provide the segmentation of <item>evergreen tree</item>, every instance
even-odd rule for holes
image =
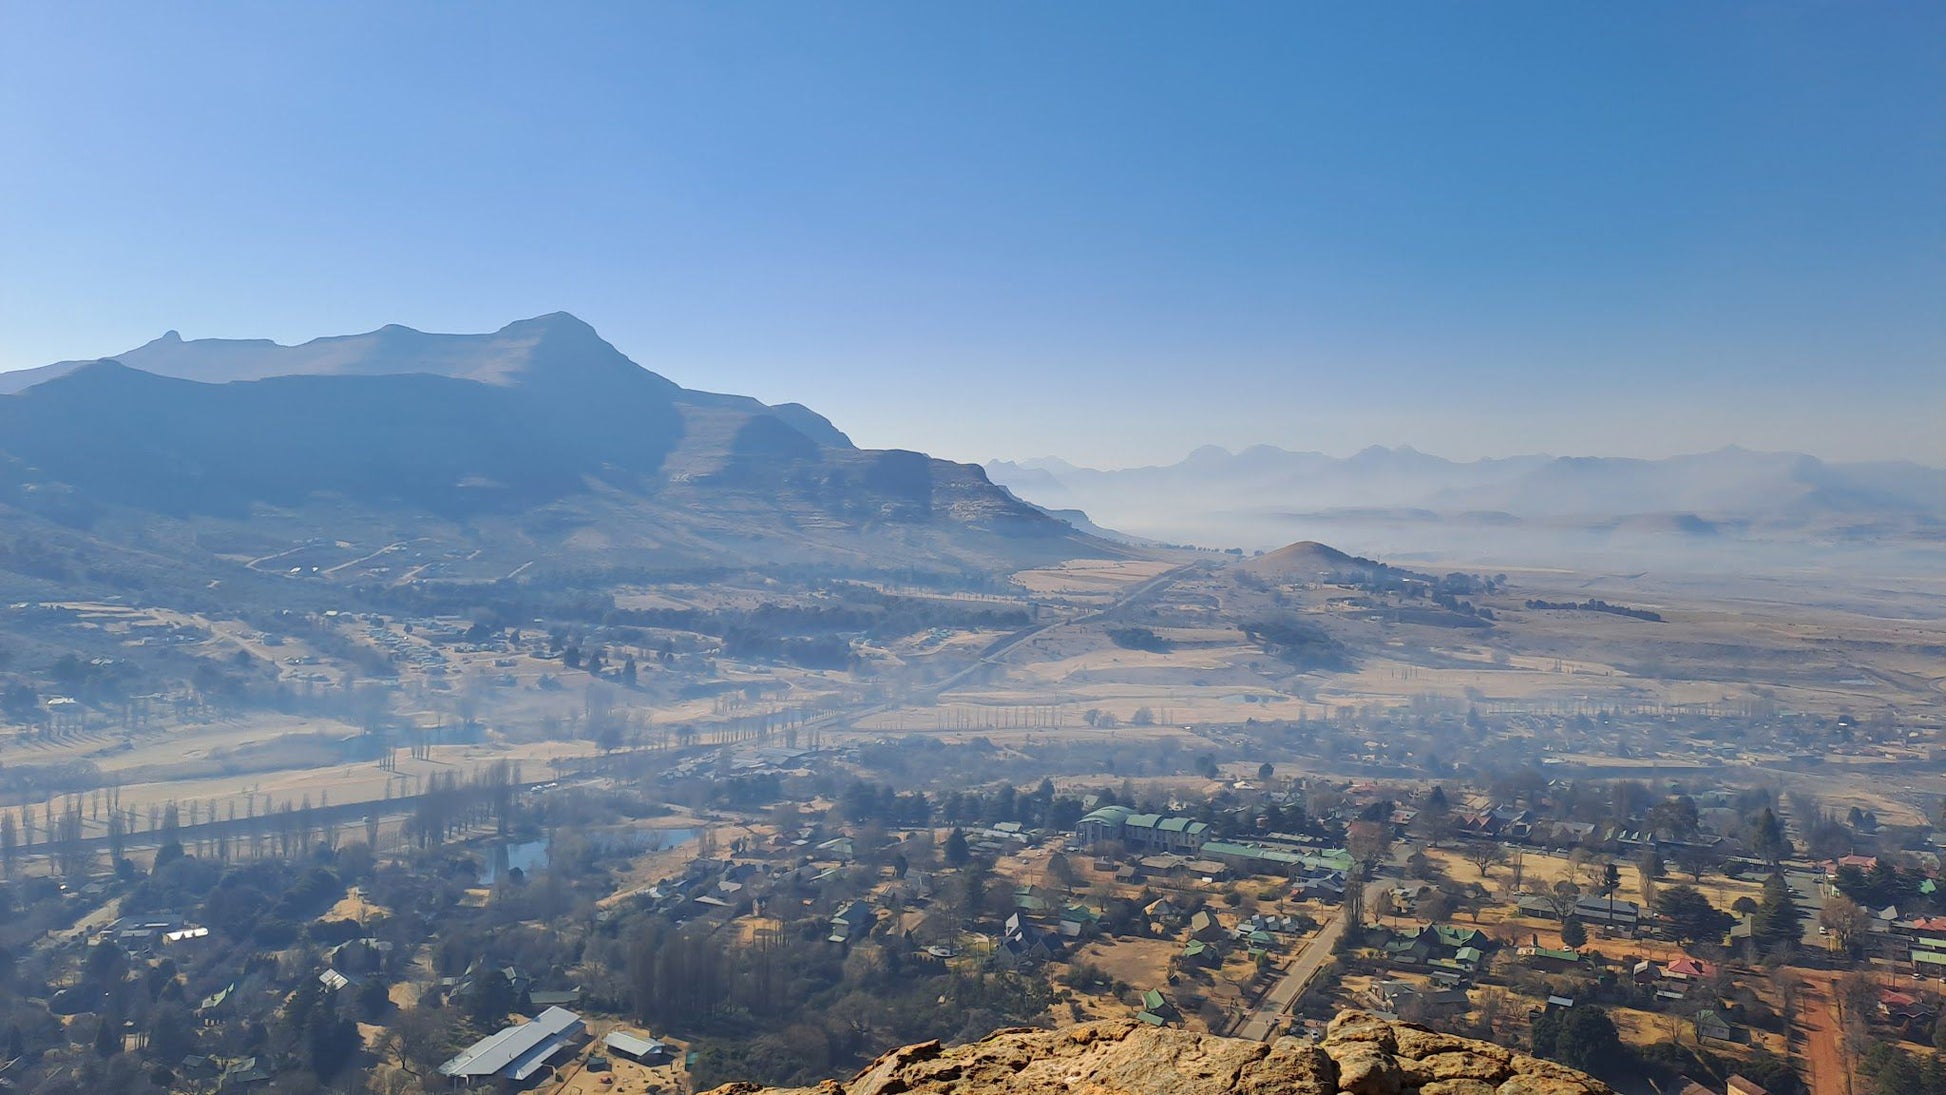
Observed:
[[[1798,943],[1802,937],[1801,914],[1782,873],[1774,873],[1765,880],[1762,896],[1752,922],[1752,938],[1765,953],[1774,953]]]
[[[1603,1009],[1591,1006],[1556,1009],[1541,1016],[1532,1026],[1533,1051],[1537,1056],[1546,1057],[1597,1076],[1610,1075],[1628,1062],[1616,1027]]]
[[[1752,823],[1748,839],[1752,851],[1768,865],[1775,867],[1791,849],[1782,824],[1771,808],[1766,806],[1761,810]]]
[[[307,1054],[313,1074],[320,1080],[329,1080],[345,1067],[358,1048],[359,1034],[355,1021],[341,1012],[334,993],[321,999],[310,1012],[304,1031]],[[505,978],[493,973],[487,980],[498,980],[505,984]]]
[[[515,1009],[519,1002],[514,985],[497,969],[483,971],[475,977],[467,992],[466,1011],[469,1019],[483,1032],[495,1031],[506,1022],[507,1015]]]
[[[1661,894],[1655,904],[1656,912],[1669,921],[1671,931],[1679,943],[1698,941],[1718,942],[1723,933],[1734,923],[1733,918],[1714,907],[1702,893],[1690,885],[1678,885]]]
[[[971,854],[967,839],[963,830],[956,827],[948,834],[943,853],[945,862],[949,867],[962,868],[971,860]]]
[[[1587,932],[1581,921],[1576,917],[1571,916],[1563,921],[1560,934],[1563,942],[1568,948],[1577,949],[1584,945],[1587,941]]]
[[[97,1030],[94,1046],[98,1055],[105,1059],[116,1055],[122,1052],[124,1043],[123,1035],[124,1019],[119,1011],[112,1008],[102,1014]]]

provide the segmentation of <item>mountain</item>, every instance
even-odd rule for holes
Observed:
[[[60,363],[6,377],[11,394],[0,395],[0,507],[78,529],[133,528],[146,540],[168,539],[162,520],[195,529],[189,539],[272,547],[276,536],[349,542],[434,535],[490,572],[540,558],[545,565],[610,566],[835,561],[857,568],[1009,566],[1024,560],[1121,552],[991,484],[982,469],[909,452],[862,450],[825,418],[800,405],[769,406],[748,397],[689,390],[632,362],[580,320],[558,312],[478,335],[429,334],[398,326],[286,347],[262,340],[183,340],[171,334],[109,360]]]
[[[392,324],[369,333],[318,338],[295,347],[264,340],[202,339],[185,341],[174,331],[111,359],[125,366],[155,375],[212,384],[295,376],[383,376],[425,374],[513,389],[538,389],[594,399],[615,390],[615,384],[632,385],[639,392],[651,389],[681,405],[770,414],[823,445],[851,448],[851,441],[823,417],[796,403],[770,407],[747,397],[686,390],[636,364],[600,337],[590,325],[567,313],[558,312],[512,323],[491,334],[438,334]],[[80,370],[94,362],[77,360],[0,374],[0,395],[13,394]]]
[[[1374,446],[1346,458],[1259,445],[1234,452],[1208,445],[1175,464],[1097,471],[1052,458],[987,464],[988,475],[1026,500],[1057,510],[1080,509],[1102,525],[1155,540],[1269,548],[1300,538],[1320,538],[1376,553],[1426,552],[1484,556],[1512,545],[1526,558],[1543,559],[1556,547],[1597,550],[1658,546],[1687,550],[1706,540],[1908,545],[1936,552],[1946,537],[1946,470],[1905,463],[1832,463],[1799,453],[1764,453],[1735,448],[1658,460],[1532,455],[1458,463],[1411,449]]]

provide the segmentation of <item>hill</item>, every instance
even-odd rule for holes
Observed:
[[[1320,573],[1378,569],[1382,565],[1370,559],[1354,556],[1324,544],[1313,541],[1300,541],[1266,553],[1240,564],[1245,571],[1266,578],[1285,578],[1312,577]]]
[[[1610,1088],[1582,1072],[1487,1043],[1443,1034],[1357,1012],[1339,1014],[1321,1045],[1286,1037],[1270,1044],[1142,1025],[1132,1020],[1093,1022],[1058,1031],[1002,1030],[979,1042],[945,1049],[936,1041],[909,1046],[884,1055],[850,1080],[790,1091],[737,1083],[716,1089],[711,1095],[891,1095],[896,1092],[947,1095],[1037,1095],[1084,1091],[1105,1095],[1330,1095],[1341,1092],[1359,1095],[1442,1095],[1459,1092],[1507,1095],[1606,1095]]]

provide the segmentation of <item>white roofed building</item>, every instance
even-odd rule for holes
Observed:
[[[522,1083],[539,1073],[551,1059],[586,1030],[583,1020],[577,1014],[552,1006],[531,1021],[507,1027],[475,1043],[439,1067],[440,1074],[466,1084],[497,1078]]]

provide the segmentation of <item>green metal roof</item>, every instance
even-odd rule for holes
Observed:
[[[1441,943],[1448,946],[1459,947],[1476,946],[1487,938],[1478,929],[1465,929],[1447,925],[1435,925],[1433,929]]]
[[[1097,822],[1110,825],[1122,825],[1134,812],[1131,808],[1120,805],[1109,805],[1098,808],[1082,817],[1079,823]]]

